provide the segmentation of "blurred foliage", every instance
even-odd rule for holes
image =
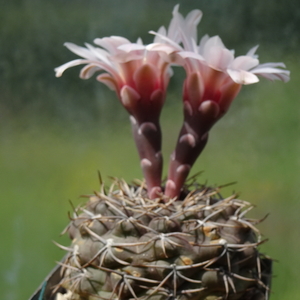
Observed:
[[[2,246],[0,261],[0,289],[4,300],[27,299],[63,253],[51,243],[52,239],[65,245],[69,243],[66,237],[60,238],[59,234],[68,222],[67,212],[72,210],[68,198],[76,205],[82,202],[78,195],[91,192],[99,187],[96,170],[100,170],[107,183],[109,176],[123,177],[128,180],[141,177],[137,155],[131,137],[127,113],[121,107],[112,92],[94,80],[83,81],[78,78],[79,68],[69,69],[62,78],[55,78],[53,68],[77,57],[62,46],[67,41],[82,45],[86,42],[92,43],[93,38],[114,35],[125,36],[134,42],[140,36],[147,44],[153,38],[147,32],[169,23],[172,9],[177,2],[181,3],[180,11],[184,14],[195,8],[201,9],[204,15],[199,27],[199,34],[220,35],[227,47],[237,49],[237,54],[242,54],[257,43],[261,45],[258,51],[262,62],[283,61],[292,72],[292,80],[286,84],[279,82],[271,83],[264,80],[258,85],[244,87],[228,113],[213,129],[207,147],[193,169],[194,173],[203,170],[200,180],[209,184],[224,184],[238,180],[237,184],[224,189],[225,197],[233,191],[241,192],[241,198],[259,205],[254,214],[256,218],[271,212],[269,218],[259,227],[270,240],[262,249],[277,260],[271,300],[297,299],[299,262],[298,255],[299,243],[296,230],[299,226],[300,196],[298,187],[300,182],[299,87],[300,4],[297,0],[279,1],[263,0],[242,1],[230,0],[133,0],[129,1],[119,0],[13,0],[0,3],[0,193],[2,204],[0,215],[1,220]],[[181,121],[181,87],[184,73],[175,67],[162,120],[164,138],[165,174],[168,163],[168,157],[173,149]]]
[[[161,0],[132,0],[128,2],[120,0],[53,0],[49,1],[27,0],[13,0],[1,3],[0,18],[0,80],[1,100],[0,109],[2,115],[29,112],[72,119],[81,118],[85,119],[86,115],[82,116],[82,107],[90,118],[97,119],[99,114],[94,111],[94,106],[103,106],[101,98],[107,98],[110,93],[96,82],[92,80],[78,84],[78,68],[68,71],[68,75],[60,79],[54,78],[54,68],[76,57],[62,46],[64,42],[69,41],[82,45],[86,42],[92,43],[94,38],[115,35],[125,36],[134,42],[140,36],[146,42],[151,42],[152,36],[148,34],[148,30],[156,30],[162,25],[167,26],[171,18],[172,7],[179,1]],[[185,14],[192,9],[199,8],[203,9],[204,16],[199,27],[199,35],[209,34],[213,35],[220,34],[228,48],[238,48],[238,54],[242,54],[257,43],[263,45],[263,49],[271,48],[275,59],[279,58],[279,53],[290,53],[298,48],[300,44],[300,6],[298,0],[280,1],[274,5],[274,1],[268,0],[237,1],[233,0],[206,0],[200,1],[189,0],[181,2],[181,11]]]

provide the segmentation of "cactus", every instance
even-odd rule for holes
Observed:
[[[73,52],[83,57],[67,63],[55,69],[57,78],[69,67],[85,64],[79,76],[86,80],[98,72],[97,80],[114,90],[123,107],[128,111],[145,181],[131,186],[120,180],[115,180],[107,193],[101,183],[101,191],[90,196],[87,204],[76,209],[67,230],[72,242],[71,247],[59,246],[68,253],[30,300],[94,300],[98,299],[125,300],[133,299],[144,300],[268,300],[272,269],[272,260],[259,252],[258,247],[263,241],[255,225],[260,221],[247,218],[246,213],[253,208],[248,202],[237,199],[235,195],[224,199],[219,195],[219,189],[194,184],[187,185],[186,180],[194,163],[205,147],[211,129],[216,122],[225,115],[244,84],[251,84],[259,82],[257,74],[270,80],[289,81],[289,72],[283,63],[270,63],[260,64],[256,54],[257,46],[250,49],[246,55],[234,57],[234,51],[226,48],[218,36],[210,37],[205,34],[197,45],[197,26],[203,16],[201,10],[193,10],[184,18],[176,5],[168,29],[161,27],[157,32],[149,31],[155,35],[153,43],[145,46],[139,38],[135,44],[122,37],[114,36],[93,40],[101,48],[86,44],[86,48],[70,43],[64,44]],[[166,97],[168,84],[172,74],[171,65],[177,65],[185,68],[186,76],[183,86],[183,122],[174,151],[171,155],[166,183],[162,184],[162,173],[163,159],[161,151],[162,139],[160,124],[160,115]]]
[[[189,300],[210,300],[215,299],[242,300],[268,299],[271,260],[260,253],[257,248],[262,242],[260,234],[255,225],[260,221],[246,218],[245,214],[253,208],[249,203],[238,199],[233,195],[224,199],[220,196],[218,188],[211,188],[194,184],[192,189],[185,186],[179,199],[166,199],[163,195],[154,201],[147,197],[147,190],[144,184],[135,184],[130,186],[124,181],[116,178],[108,192],[102,187],[99,193],[89,196],[89,201],[84,205],[76,209],[69,225],[65,230],[73,241],[71,247],[59,246],[68,253],[61,265],[61,274],[62,278],[57,287],[65,289],[65,293],[58,293],[56,299],[83,300],[106,299],[118,299],[163,300],[168,299]]]

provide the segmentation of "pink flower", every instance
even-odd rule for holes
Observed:
[[[97,76],[97,80],[105,84],[111,89],[115,91],[120,101],[129,113],[134,137],[139,154],[141,166],[146,180],[149,198],[155,198],[161,191],[162,162],[161,147],[161,131],[159,121],[161,110],[165,100],[167,87],[172,74],[167,56],[174,50],[169,45],[161,43],[160,50],[151,50],[149,46],[145,46],[140,39],[135,44],[122,37],[113,36],[100,39],[95,39],[94,43],[102,48],[86,44],[86,48],[70,43],[64,44],[74,53],[82,57],[82,59],[77,59],[67,63],[55,69],[57,77],[61,76],[65,70],[71,67],[83,64],[87,65],[80,71],[80,77],[84,79],[90,78],[97,72],[102,72]],[[155,36],[154,43],[158,43],[159,38]],[[170,37],[174,37],[170,32]]]
[[[214,101],[219,107],[219,118],[228,110],[231,103],[238,93],[243,85],[252,84],[259,81],[257,74],[270,80],[281,80],[285,82],[289,80],[289,71],[282,69],[286,66],[282,63],[272,63],[260,64],[257,56],[255,53],[257,46],[253,48],[245,55],[234,58],[234,51],[226,48],[218,36],[211,37],[205,36],[201,39],[199,46],[195,48],[196,52],[188,51],[181,51],[177,54],[184,60],[182,62],[187,74],[187,78],[185,84],[185,91],[184,100],[189,102],[193,105],[199,106],[203,101]],[[199,92],[191,94],[192,89]]]
[[[170,24],[173,31],[179,34],[171,36],[166,34],[166,30],[152,33],[173,48],[172,61],[184,67],[186,74],[183,89],[184,115],[184,123],[180,132],[175,150],[171,156],[169,171],[165,194],[170,197],[179,196],[181,188],[192,166],[206,145],[209,131],[214,124],[218,120],[227,112],[231,103],[241,90],[242,85],[255,83],[259,81],[258,75],[271,80],[278,79],[284,81],[289,81],[289,71],[282,69],[286,66],[282,63],[275,63],[259,64],[258,58],[255,54],[257,47],[252,48],[246,55],[234,58],[234,51],[226,48],[219,36],[210,37],[206,34],[197,45],[197,26],[202,17],[202,11],[193,9],[185,18],[178,11],[180,5],[175,5],[173,12],[173,17]],[[161,45],[151,45],[152,49],[160,50]]]
[[[128,40],[122,37],[116,36],[94,39],[94,43],[103,48],[95,47],[86,43],[86,48],[78,46],[72,43],[65,43],[66,47],[76,54],[82,57],[82,59],[77,59],[67,63],[55,69],[57,77],[60,77],[66,69],[77,65],[86,64],[79,74],[82,79],[87,79],[93,76],[97,72],[103,72],[97,76],[97,80],[103,83],[116,92],[121,102],[131,115],[138,117],[145,118],[145,109],[149,115],[155,115],[159,114],[163,105],[169,80],[172,73],[168,63],[162,58],[160,53],[163,48],[159,51],[149,51],[147,46],[143,45],[140,39],[136,43],[132,43]],[[165,48],[167,52],[169,48],[166,44]]]
[[[178,32],[176,36],[166,35],[163,29],[157,32],[150,31],[158,37],[158,38],[173,47],[174,51],[172,54],[173,62],[183,66],[185,68],[187,76],[184,88],[184,101],[189,101],[192,106],[196,109],[206,100],[213,101],[219,106],[219,110],[222,115],[226,112],[232,101],[238,94],[242,85],[252,84],[259,81],[258,75],[266,78],[270,80],[281,80],[285,82],[289,80],[289,71],[282,69],[286,66],[282,63],[271,63],[259,64],[258,56],[254,54],[259,46],[251,48],[246,55],[234,57],[234,50],[230,50],[225,47],[219,36],[209,37],[208,35],[204,35],[197,46],[197,27],[202,17],[202,12],[199,10],[193,10],[184,18],[178,11],[180,5],[175,5],[173,12],[173,17],[170,23],[173,32]],[[161,45],[150,45],[151,49],[159,50]]]

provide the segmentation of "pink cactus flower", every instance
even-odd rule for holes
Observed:
[[[155,115],[159,113],[164,102],[165,96],[171,73],[168,62],[163,59],[158,51],[149,51],[147,46],[143,45],[140,39],[136,43],[132,43],[125,38],[117,36],[94,39],[94,43],[103,48],[95,47],[86,43],[86,48],[78,46],[72,43],[65,43],[65,46],[70,50],[83,58],[74,60],[63,65],[55,69],[57,77],[60,77],[66,69],[78,65],[87,64],[81,71],[79,76],[83,79],[88,79],[93,76],[96,72],[104,72],[97,76],[97,80],[103,83],[116,92],[121,102],[131,115],[135,115],[143,119],[145,117],[143,112],[138,109],[145,109]],[[166,45],[165,48],[167,52],[171,48]]]
[[[234,57],[234,51],[226,48],[219,36],[210,37],[206,34],[197,46],[197,26],[202,17],[202,12],[198,10],[192,10],[185,19],[178,11],[180,5],[176,5],[173,11],[173,16],[170,25],[178,33],[173,39],[165,34],[162,28],[158,33],[150,31],[173,48],[172,58],[174,62],[184,67],[186,72],[186,77],[183,88],[184,116],[184,121],[175,150],[171,156],[170,166],[166,186],[165,194],[170,197],[179,196],[181,188],[193,164],[204,148],[207,141],[209,131],[213,124],[225,114],[241,89],[242,85],[255,83],[259,81],[258,75],[271,80],[279,79],[285,82],[289,80],[289,71],[282,69],[286,66],[282,63],[272,63],[260,64],[256,52],[257,46],[253,48],[244,56]],[[152,49],[160,50],[161,45],[151,45]]]
[[[239,92],[242,86],[259,82],[258,75],[273,80],[277,79],[285,82],[289,80],[289,71],[282,69],[286,66],[282,63],[272,63],[260,64],[257,56],[255,53],[257,46],[253,48],[245,55],[234,58],[234,51],[226,48],[219,37],[215,36],[210,38],[206,35],[201,40],[199,46],[195,48],[196,52],[191,50],[178,51],[178,55],[183,59],[182,63],[187,73],[187,77],[185,82],[184,95],[185,101],[189,101],[194,107],[206,101],[213,101],[219,106],[219,110],[218,114],[220,118],[228,109],[231,103]],[[193,94],[196,90],[198,94]]]
[[[123,37],[113,36],[100,39],[95,39],[94,43],[103,48],[95,47],[86,43],[86,48],[70,43],[66,43],[65,46],[76,54],[82,57],[82,59],[77,59],[67,63],[55,69],[57,77],[61,76],[66,69],[77,65],[86,64],[80,73],[80,77],[87,80],[97,72],[104,72],[97,76],[97,80],[105,84],[111,89],[115,91],[120,101],[129,113],[135,140],[141,160],[141,164],[148,188],[148,193],[151,198],[155,198],[161,190],[162,156],[161,153],[161,131],[159,123],[159,117],[165,100],[167,87],[172,74],[169,63],[165,58],[173,49],[165,43],[159,50],[151,50],[150,47],[144,45],[140,39],[136,43],[132,43]],[[154,43],[156,43],[160,38],[155,36]]]
[[[271,63],[259,64],[258,56],[255,53],[258,46],[252,48],[246,55],[234,57],[234,50],[230,50],[225,47],[219,36],[210,37],[206,35],[201,39],[199,45],[197,45],[197,27],[202,17],[202,12],[199,10],[192,10],[185,19],[179,12],[179,5],[175,5],[173,12],[173,17],[170,23],[172,27],[172,32],[178,32],[172,37],[165,35],[166,30],[162,28],[157,32],[149,32],[155,35],[162,41],[169,44],[175,50],[172,54],[173,62],[183,66],[185,68],[187,76],[184,89],[184,100],[190,102],[193,107],[198,105],[207,100],[216,102],[220,108],[220,112],[226,112],[231,103],[241,89],[241,85],[253,84],[259,81],[258,75],[271,80],[279,79],[285,82],[289,80],[289,71],[282,69],[286,66],[282,63]],[[153,50],[161,50],[161,44],[153,44],[148,46]]]

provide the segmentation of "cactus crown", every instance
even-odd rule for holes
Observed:
[[[154,201],[148,198],[144,185],[129,186],[124,181],[116,179],[107,194],[103,189],[94,195],[89,196],[89,201],[85,206],[77,208],[70,224],[66,229],[72,240],[72,247],[59,246],[67,251],[68,255],[62,266],[63,278],[59,284],[72,294],[71,299],[138,299],[142,300],[191,299],[257,299],[268,294],[270,260],[259,253],[257,247],[262,243],[260,234],[255,225],[260,221],[247,218],[246,214],[252,207],[249,203],[238,199],[234,195],[224,199],[220,196],[218,189],[196,186],[193,192],[187,193],[182,200]]]

